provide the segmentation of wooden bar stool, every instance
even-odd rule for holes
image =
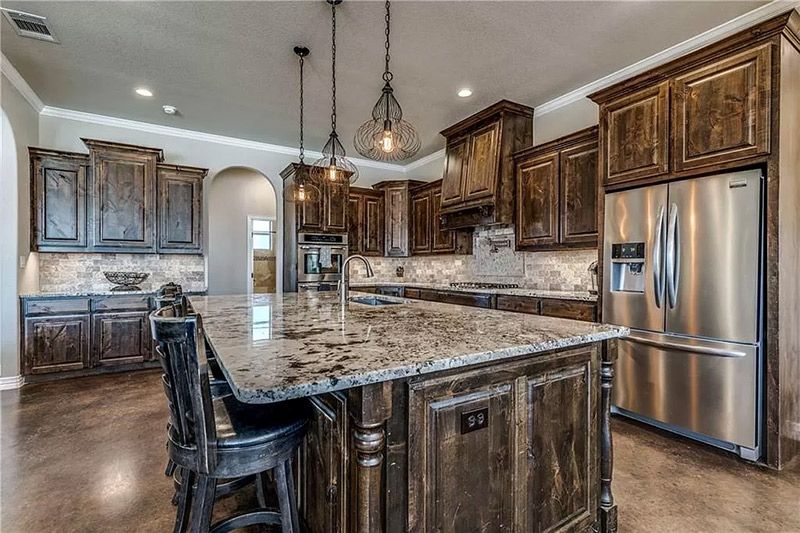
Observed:
[[[170,459],[181,469],[183,476],[178,497],[175,532],[224,532],[254,524],[280,524],[284,533],[294,533],[300,530],[294,491],[291,461],[305,434],[308,421],[306,407],[302,401],[256,406],[240,403],[231,396],[211,398],[201,319],[199,315],[176,316],[172,307],[166,306],[154,311],[150,316],[153,338],[158,344],[157,350],[165,372],[164,387],[170,412],[170,428],[168,434],[168,448]],[[210,525],[217,486],[220,480],[256,475],[259,483],[265,484],[267,471],[273,471],[279,503],[279,513],[262,507],[235,515]]]

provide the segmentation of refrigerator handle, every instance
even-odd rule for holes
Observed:
[[[664,225],[664,214],[665,210],[664,205],[660,206],[656,221],[654,239],[653,254],[652,258],[653,266],[654,295],[655,299],[655,303],[658,308],[661,308],[664,296],[664,284],[662,278],[663,269],[662,266],[662,248]]]
[[[678,216],[678,209],[677,204],[673,203],[670,208],[667,237],[666,254],[666,280],[668,300],[670,308],[674,308],[677,301],[677,295],[679,274],[678,270],[680,252],[679,247]]]

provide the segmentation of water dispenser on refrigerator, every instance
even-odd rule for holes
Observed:
[[[645,289],[645,242],[628,242],[626,243],[612,243],[612,254],[611,291],[626,292],[643,293]]]

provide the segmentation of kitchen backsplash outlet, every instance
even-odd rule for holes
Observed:
[[[163,284],[172,281],[181,284],[185,291],[206,291],[206,276],[205,257],[196,255],[115,254],[107,253],[39,253],[40,292],[82,292],[105,291],[111,289],[112,285],[103,275],[103,271],[132,271],[147,272],[151,275],[140,285],[143,290],[155,290]]]
[[[597,252],[593,250],[575,250],[544,252],[518,252],[514,250],[514,227],[480,229],[474,233],[473,255],[415,256],[407,258],[393,258],[379,257],[369,258],[376,276],[371,281],[387,283],[446,283],[456,281],[481,281],[499,283],[515,283],[527,288],[560,291],[588,291],[591,287],[590,264],[597,259]],[[365,281],[363,267],[356,263],[351,266],[352,280]],[[403,278],[396,275],[399,266],[404,270]],[[510,239],[510,247],[504,244]]]

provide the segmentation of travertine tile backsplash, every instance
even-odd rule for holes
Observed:
[[[176,255],[89,253],[39,253],[39,266],[40,292],[81,292],[104,291],[111,289],[113,285],[104,277],[103,271],[134,271],[151,273],[148,279],[140,285],[143,290],[155,290],[162,284],[172,281],[181,284],[186,291],[206,291],[205,257],[195,255]]]
[[[515,283],[527,288],[561,291],[586,291],[591,288],[591,275],[588,269],[591,263],[597,259],[597,252],[593,250],[577,250],[546,252],[514,252],[514,227],[481,229],[475,233],[473,255],[417,256],[406,258],[369,258],[375,273],[373,280],[382,282],[441,283],[456,281],[479,281],[499,283]],[[352,280],[364,281],[364,269],[357,263],[352,263]],[[403,278],[396,277],[396,269],[401,266],[405,269]]]

